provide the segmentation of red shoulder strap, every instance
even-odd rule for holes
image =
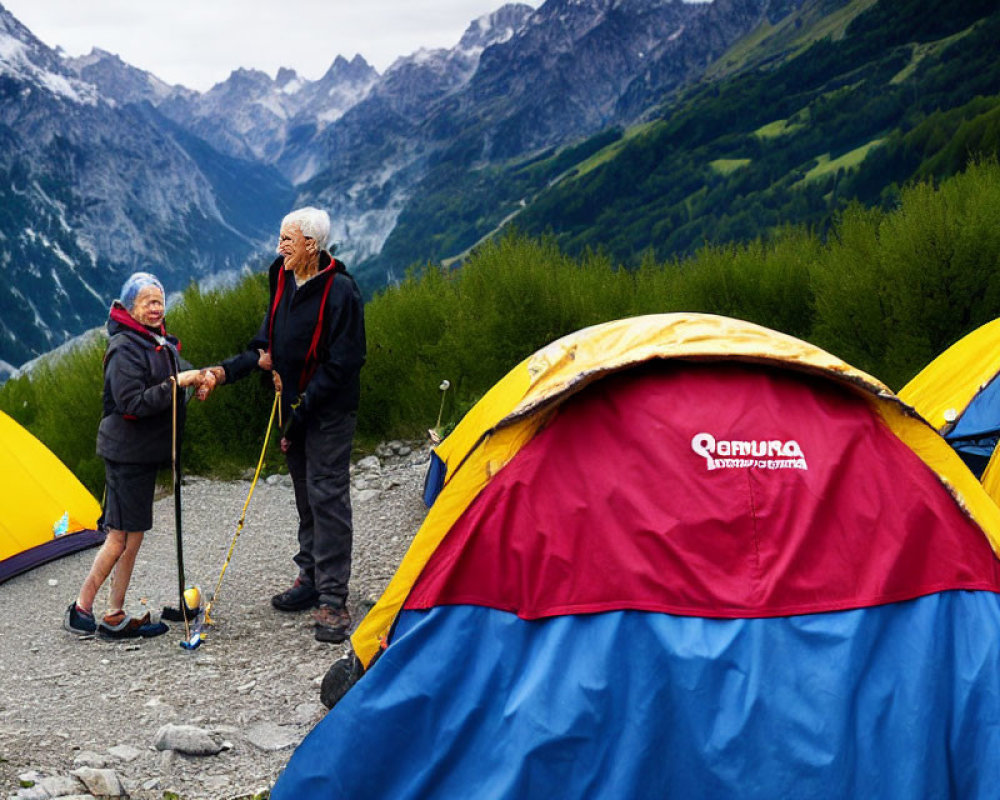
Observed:
[[[275,313],[283,293],[285,282],[285,270],[283,265],[279,266],[276,289],[269,316],[268,335],[268,352],[270,355],[272,348],[274,320]]]
[[[320,344],[322,340],[324,316],[328,297],[337,272],[344,268],[342,263],[334,259],[328,269],[330,273],[325,286],[321,300],[316,324],[309,349],[307,353],[299,384],[299,392],[303,391],[315,373],[318,366]]]

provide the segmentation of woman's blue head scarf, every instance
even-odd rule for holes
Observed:
[[[162,294],[164,291],[163,286],[159,280],[152,274],[145,272],[136,272],[129,277],[122,286],[119,299],[123,306],[129,311],[133,308],[137,296],[142,289],[148,286],[153,286],[159,289]]]

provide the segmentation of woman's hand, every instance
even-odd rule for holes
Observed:
[[[269,371],[273,369],[273,364],[271,354],[262,349],[258,349],[259,356],[258,367],[265,371]]]
[[[195,386],[199,386],[201,383],[201,372],[198,370],[193,369],[180,372],[177,377],[177,382],[179,387],[184,388]]]

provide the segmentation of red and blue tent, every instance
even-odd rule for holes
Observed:
[[[1000,572],[994,550],[1000,538],[1000,511],[938,433],[875,379],[804,342],[740,321],[704,315],[656,315],[598,325],[559,340],[520,364],[495,386],[437,449],[440,491],[391,584],[351,639],[366,672],[298,747],[271,794],[272,799],[352,797],[421,798],[978,798],[995,797],[1000,780]]]

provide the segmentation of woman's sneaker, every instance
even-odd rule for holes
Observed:
[[[96,627],[100,638],[109,640],[141,638],[152,638],[166,633],[170,628],[161,621],[153,622],[148,613],[139,618],[135,618],[123,612],[117,612],[116,614],[106,615]]]
[[[78,636],[91,636],[95,634],[96,628],[96,623],[93,614],[80,609],[74,600],[67,609],[64,618],[63,625],[64,629]]]

